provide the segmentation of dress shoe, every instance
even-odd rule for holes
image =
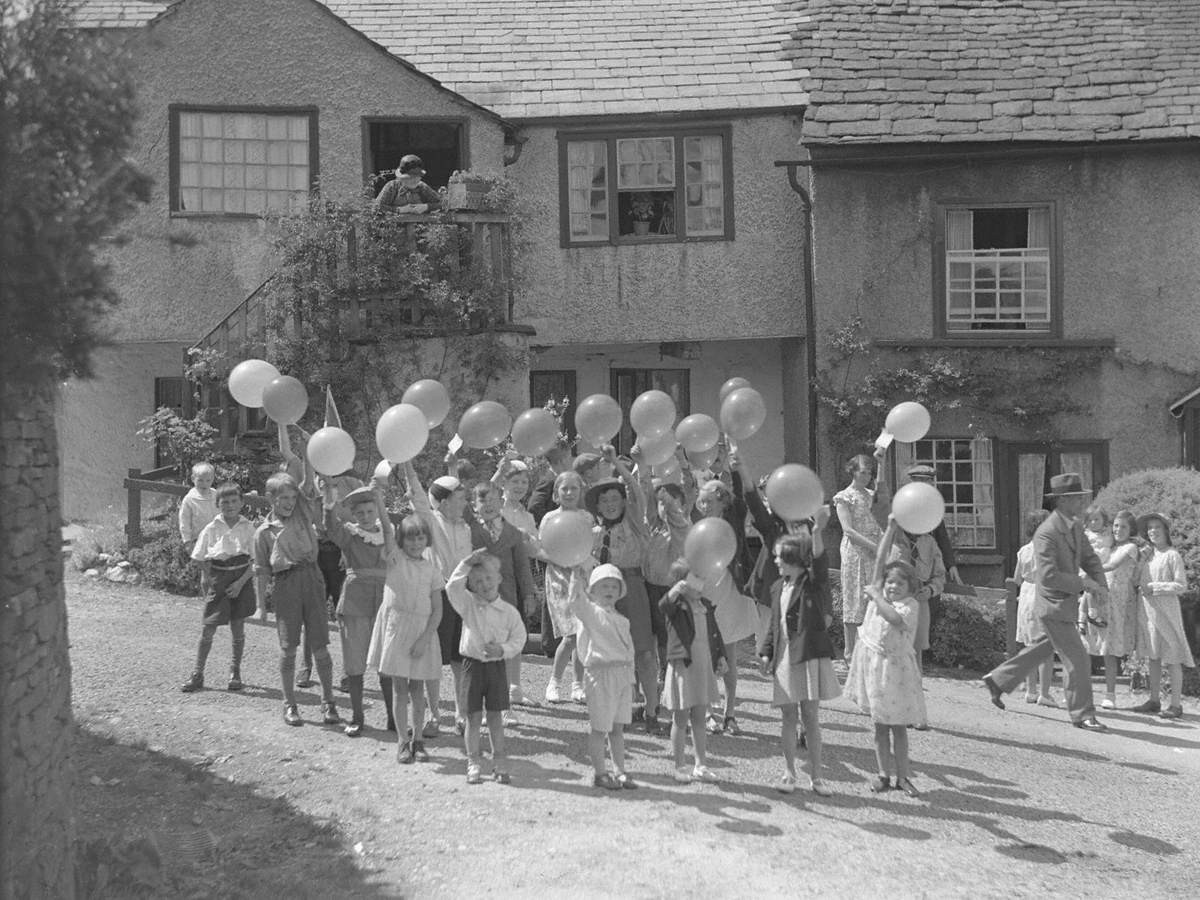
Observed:
[[[1108,731],[1108,727],[1099,721],[1094,717],[1090,717],[1072,722],[1074,727],[1088,731],[1097,732],[1104,732]]]
[[[1148,700],[1138,705],[1130,708],[1131,712],[1158,714],[1161,710],[1161,705],[1159,701],[1152,700]]]
[[[1002,710],[1006,709],[1003,699],[1003,692],[990,675],[984,677],[982,680],[989,692],[991,701],[995,706]]]

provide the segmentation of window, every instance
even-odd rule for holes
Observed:
[[[663,391],[671,397],[676,407],[677,420],[690,414],[690,371],[686,369],[611,369],[610,374],[610,395],[617,399],[623,414],[623,425],[613,442],[619,453],[628,453],[635,440],[635,434],[629,422],[629,414],[634,400],[643,392],[654,389]]]
[[[935,482],[946,503],[945,523],[955,548],[992,548],[997,546],[996,533],[992,442],[985,438],[922,439],[912,444],[896,443],[897,471],[904,472],[910,465],[923,464],[934,466]]]
[[[999,332],[1051,333],[1055,328],[1052,242],[1052,206],[1015,206],[946,208],[944,224],[944,329],[947,334]]]
[[[728,151],[730,132],[727,128],[715,131],[677,131],[612,135],[576,134],[560,136],[560,166],[562,190],[563,245],[714,239],[733,239],[731,207],[732,170]]]
[[[419,120],[388,118],[368,118],[363,120],[365,177],[370,179],[373,192],[377,195],[386,183],[394,177],[394,171],[403,155],[414,154],[421,158],[426,170],[425,182],[435,189],[444,187],[454,171],[468,168],[465,133],[466,125],[465,120]]]
[[[171,211],[185,214],[256,215],[286,211],[306,203],[317,176],[317,112],[312,108],[287,110],[225,109],[171,107]]]

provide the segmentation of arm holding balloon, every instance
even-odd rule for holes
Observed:
[[[871,602],[875,604],[876,609],[882,618],[894,627],[905,628],[904,618],[885,597],[883,593],[884,569],[888,562],[891,549],[899,528],[894,517],[889,515],[887,528],[879,544],[873,573],[871,586],[867,592]]]

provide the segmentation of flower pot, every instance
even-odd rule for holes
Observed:
[[[488,185],[483,182],[451,182],[446,189],[446,208],[452,210],[478,210],[483,208],[485,196],[488,192]]]
[[[651,223],[647,221],[634,221],[633,224],[634,230],[634,234],[640,236],[645,236],[649,234],[650,226]]]

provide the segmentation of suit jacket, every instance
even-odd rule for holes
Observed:
[[[524,615],[526,599],[531,600],[534,594],[533,578],[524,534],[503,519],[499,539],[493,539],[489,529],[476,518],[472,518],[469,523],[471,531],[473,548],[482,548],[501,559],[501,579],[500,592],[501,598],[511,604]]]
[[[1081,570],[1100,584],[1107,583],[1103,566],[1085,534],[1081,522],[1070,523],[1060,512],[1054,511],[1038,528],[1033,539],[1036,574],[1036,589],[1034,613],[1039,618],[1075,624],[1078,619],[1079,597],[1083,590]]]
[[[552,470],[541,475],[531,491],[526,503],[526,508],[534,517],[535,521],[539,526],[543,517],[550,511],[557,508],[558,504],[553,500],[553,492],[556,475]]]

